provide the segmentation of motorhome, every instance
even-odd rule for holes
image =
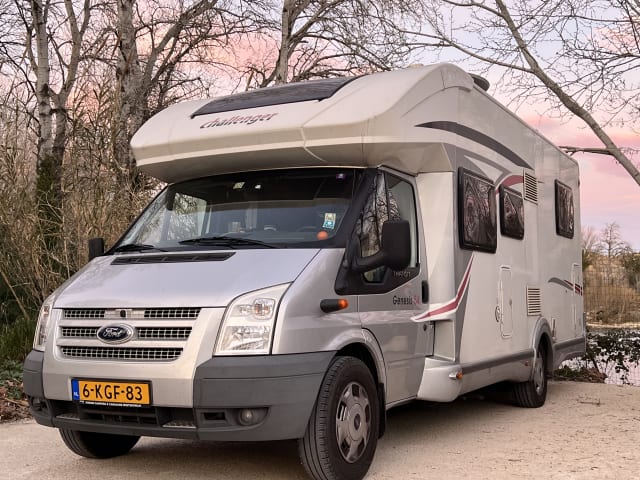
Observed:
[[[131,145],[141,171],[167,184],[111,249],[103,251],[43,302],[32,351],[25,362],[24,386],[34,418],[42,425],[58,428],[67,447],[83,457],[106,458],[126,454],[142,436],[223,441],[261,441],[298,438],[301,462],[312,479],[360,480],[370,466],[390,408],[414,400],[449,402],[463,394],[500,381],[512,387],[514,403],[527,408],[545,404],[548,377],[559,364],[586,351],[582,296],[578,164],[486,93],[486,82],[448,63],[354,77],[314,80],[174,105],[152,117],[135,135]]]

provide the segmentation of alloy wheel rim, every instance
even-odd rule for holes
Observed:
[[[336,415],[336,438],[339,451],[345,461],[349,463],[354,463],[360,459],[365,452],[369,439],[371,428],[371,407],[368,395],[366,390],[359,382],[350,382],[344,389],[339,397]]]

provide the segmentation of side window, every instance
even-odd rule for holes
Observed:
[[[412,187],[408,182],[387,173],[379,173],[375,180],[375,184],[368,198],[362,213],[356,225],[356,234],[359,239],[361,256],[366,257],[373,255],[381,249],[381,240],[382,226],[385,221],[403,219],[409,221],[412,238],[412,253],[410,267],[415,267],[418,261],[417,254],[417,231],[415,198]],[[364,280],[371,283],[381,283],[387,267],[380,267],[363,274]]]
[[[495,190],[492,182],[488,179],[466,169],[460,168],[458,182],[458,215],[459,219],[458,228],[461,248],[495,253],[497,245],[497,236]]]
[[[411,244],[412,251],[411,254],[411,260],[409,264],[409,268],[418,266],[418,244],[417,221],[417,217],[414,190],[411,184],[399,178],[387,174],[387,182],[389,194],[389,198],[392,204],[395,200],[398,217],[409,222],[412,243]]]
[[[574,206],[572,188],[557,180],[555,182],[555,208],[556,230],[557,235],[572,239],[574,236]]]
[[[501,186],[499,190],[500,206],[500,225],[501,235],[521,240],[524,236],[524,207],[522,195],[518,192],[507,187]]]

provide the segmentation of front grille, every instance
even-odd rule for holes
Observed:
[[[194,324],[201,312],[200,307],[152,307],[150,308],[79,308],[65,309],[59,323],[57,346],[61,355],[67,358],[118,361],[131,361],[166,362],[178,359],[186,346]],[[122,343],[105,341],[98,337],[98,332],[106,327],[116,327],[122,323],[133,330],[133,336]]]
[[[192,329],[191,327],[140,327],[136,329],[138,339],[147,340],[184,340],[188,339]],[[86,338],[95,339],[99,328],[97,327],[87,327],[82,326],[78,327],[61,327],[62,338]]]
[[[133,348],[111,347],[93,347],[71,346],[63,346],[61,349],[63,356],[70,358],[89,359],[118,360],[141,360],[164,361],[169,361],[177,359],[182,352],[183,348]]]
[[[184,340],[188,339],[192,329],[191,327],[144,327],[137,329],[139,339],[176,340]]]
[[[105,309],[85,308],[87,309],[64,309],[64,318],[72,318],[95,319],[105,318]]]
[[[193,319],[197,318],[200,312],[200,308],[194,308],[187,307],[183,308],[151,308],[145,309],[144,314],[144,318],[163,318],[182,319],[184,318],[189,319]]]
[[[62,327],[62,336],[68,338],[95,338],[99,327]]]

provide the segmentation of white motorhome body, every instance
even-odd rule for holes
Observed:
[[[546,397],[546,378],[561,362],[585,352],[582,303],[578,165],[487,94],[467,73],[452,65],[440,64],[353,78],[313,81],[172,106],[148,120],[131,143],[140,170],[169,184],[111,251],[93,260],[46,301],[34,347],[25,364],[25,386],[35,418],[42,424],[59,427],[68,446],[83,456],[125,453],[140,435],[227,440],[301,439],[301,455],[308,472],[316,478],[362,478],[372,458],[377,436],[384,431],[384,410],[412,399],[451,401],[461,394],[500,381],[513,381],[516,404],[539,407]],[[96,447],[90,432],[127,436],[130,445],[106,453]],[[140,400],[104,398],[103,389],[141,388]],[[317,428],[337,432],[326,442],[318,437]]]

